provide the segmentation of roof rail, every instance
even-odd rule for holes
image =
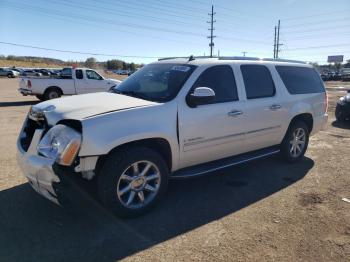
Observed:
[[[252,57],[232,56],[219,56],[221,57],[213,56],[214,57],[206,56],[190,56],[186,57],[169,57],[159,58],[158,61],[168,60],[177,59],[185,59],[189,61],[191,61],[188,59],[192,58],[192,60],[199,59],[205,59],[212,58],[220,60],[237,60],[256,61],[260,61],[279,62],[286,62],[293,63],[306,64],[306,62],[297,60],[282,59],[266,58]]]
[[[249,57],[231,56],[233,57],[220,57],[217,59],[222,60],[240,60],[257,61],[262,61],[279,62],[286,62],[295,63],[306,64],[306,62],[301,61],[297,60],[281,59],[267,58]]]
[[[191,57],[194,59],[200,59],[215,58],[219,58],[215,56],[216,57],[212,56],[214,57],[207,56],[187,56],[185,57],[167,57],[159,58],[158,61],[168,60],[177,59],[187,59],[187,60]]]

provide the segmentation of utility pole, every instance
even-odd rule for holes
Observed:
[[[278,58],[279,57],[280,47],[281,46],[284,44],[280,44],[280,20],[278,20],[277,36],[276,51],[276,58]]]
[[[210,39],[209,48],[210,46],[210,57],[214,56],[213,55],[213,49],[214,45],[213,40],[216,36],[213,35],[213,32],[215,29],[213,26],[216,21],[214,19],[214,15],[217,13],[214,13],[214,7],[212,4],[211,13],[207,14],[211,17],[211,20],[206,22],[211,24],[210,28],[207,30],[210,30],[210,36],[206,37]]]
[[[244,58],[245,56],[246,58],[246,53],[248,52],[244,51],[242,53]]]
[[[276,47],[277,33],[277,28],[275,25],[274,30],[274,45],[273,54],[273,58],[276,59]]]

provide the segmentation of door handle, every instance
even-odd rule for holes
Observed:
[[[228,111],[228,116],[235,117],[243,114],[243,112],[239,110],[233,110],[229,112]]]
[[[270,110],[276,110],[281,109],[282,106],[277,104],[273,104],[275,105],[271,105],[270,108],[269,106]]]

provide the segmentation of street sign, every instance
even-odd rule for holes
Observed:
[[[328,63],[342,63],[344,59],[344,55],[336,55],[332,56],[328,56]]]

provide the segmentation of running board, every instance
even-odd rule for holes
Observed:
[[[270,147],[250,152],[239,155],[218,160],[194,166],[181,169],[172,173],[171,178],[175,179],[180,178],[188,178],[203,175],[207,173],[219,170],[225,168],[237,165],[261,158],[276,154],[280,152],[279,146]]]

